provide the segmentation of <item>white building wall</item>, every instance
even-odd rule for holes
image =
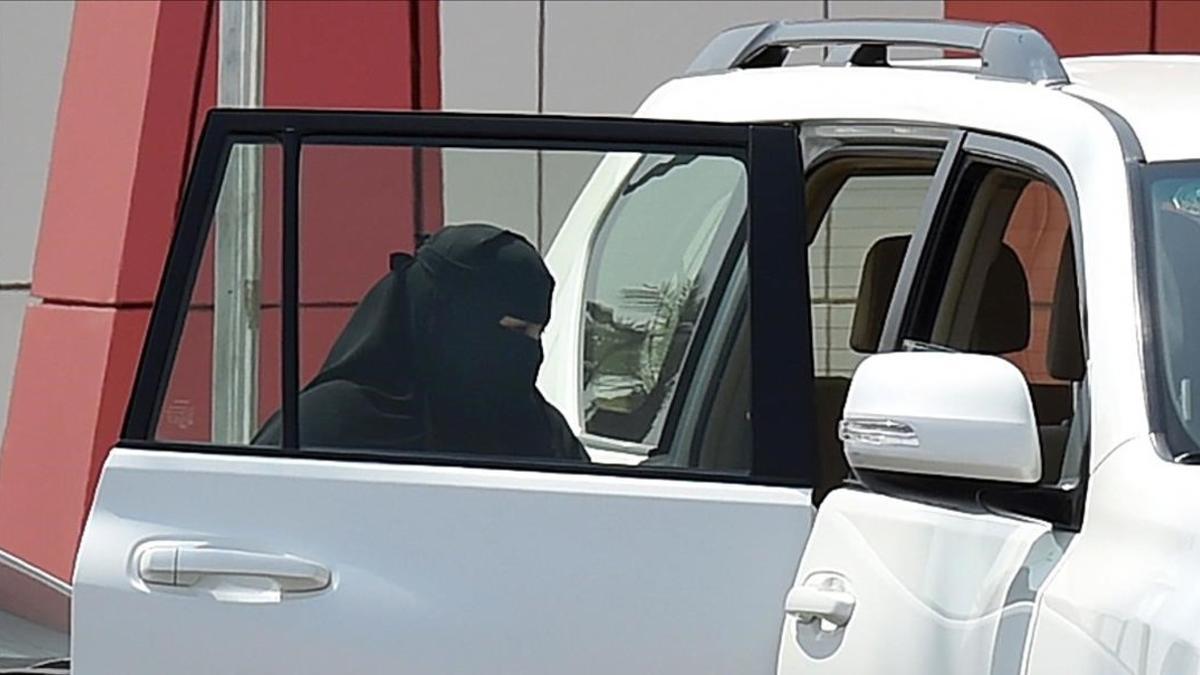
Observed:
[[[0,3],[0,439],[6,425],[8,403],[24,309],[28,302],[35,244],[40,224],[59,98],[67,54],[74,3],[67,1],[9,0]]]

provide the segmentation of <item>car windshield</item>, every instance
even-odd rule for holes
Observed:
[[[0,550],[0,672],[25,672],[24,668],[38,667],[37,673],[65,672],[69,646],[70,591],[68,585],[17,557]]]
[[[1153,322],[1153,344],[1156,355],[1152,399],[1159,409],[1155,413],[1164,424],[1172,454],[1176,456],[1200,459],[1200,343],[1200,267],[1196,263],[1200,245],[1200,161],[1151,164],[1146,167],[1145,172],[1147,242]]]

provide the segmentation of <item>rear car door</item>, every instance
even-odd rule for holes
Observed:
[[[1080,529],[1087,484],[1088,408],[1080,285],[1079,210],[1072,180],[1060,162],[1044,150],[1014,141],[975,133],[959,134],[938,168],[926,207],[926,223],[917,231],[899,274],[912,280],[911,290],[884,329],[883,343],[896,350],[971,353],[1002,357],[1018,369],[1029,392],[1040,454],[1040,476],[1005,479],[1001,470],[985,479],[960,474],[947,464],[890,470],[856,467],[853,484],[834,491],[823,501],[794,586],[786,599],[779,666],[779,675],[965,673],[1015,674],[1023,672],[1041,593]],[[924,442],[937,451],[966,458],[988,446],[986,414],[960,419],[964,433],[951,442],[898,423],[914,388],[892,379],[875,399],[890,407],[882,419],[895,426],[863,444],[889,445],[887,433],[912,432],[913,443],[897,452],[896,457],[916,456]],[[985,388],[990,384],[952,373],[947,379]],[[1002,418],[1001,405],[988,412]]]
[[[352,672],[456,673],[771,672],[776,658],[783,596],[794,577],[812,518],[812,352],[805,269],[801,156],[796,128],[786,125],[737,125],[606,119],[403,113],[214,111],[201,140],[147,338],[122,440],[106,461],[75,569],[72,650],[75,673]],[[601,218],[620,198],[684,167],[707,167],[677,193],[690,203],[658,211],[660,218],[689,217],[710,231],[689,253],[716,262],[687,287],[629,288],[606,297],[652,313],[647,320],[686,328],[655,333],[636,320],[611,324],[612,340],[666,333],[673,339],[648,351],[666,350],[683,363],[659,395],[667,412],[656,447],[641,465],[541,458],[540,448],[510,453],[329,442],[306,444],[303,395],[368,288],[403,260],[416,238],[450,224],[488,222],[518,229],[546,216],[537,165],[546,156],[599,165],[567,218]],[[710,394],[691,382],[716,369],[738,308],[745,309],[734,280],[749,285],[751,438],[748,454],[695,462],[676,449],[679,424]],[[263,443],[261,428],[273,418],[279,440]]]

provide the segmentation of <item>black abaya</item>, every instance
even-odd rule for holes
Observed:
[[[539,394],[534,383],[543,358],[539,341],[499,325],[505,315],[543,326],[549,319],[553,281],[536,250],[520,236],[486,224],[449,226],[429,239],[414,258],[395,255],[391,271],[368,292],[333,345],[320,371],[299,395],[300,443],[306,447],[341,447],[482,454],[510,457],[586,460],[587,456],[560,413]],[[281,439],[280,416],[277,412],[256,436],[255,445],[277,445]]]

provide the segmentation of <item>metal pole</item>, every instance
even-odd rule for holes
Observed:
[[[258,380],[262,210],[262,147],[250,144],[240,144],[233,147],[218,203],[215,227],[215,283],[213,343],[213,399],[212,432],[214,442],[236,444],[248,443],[258,426]],[[261,107],[264,33],[264,5],[262,0],[220,0],[219,5],[219,26],[218,105],[222,107]]]

